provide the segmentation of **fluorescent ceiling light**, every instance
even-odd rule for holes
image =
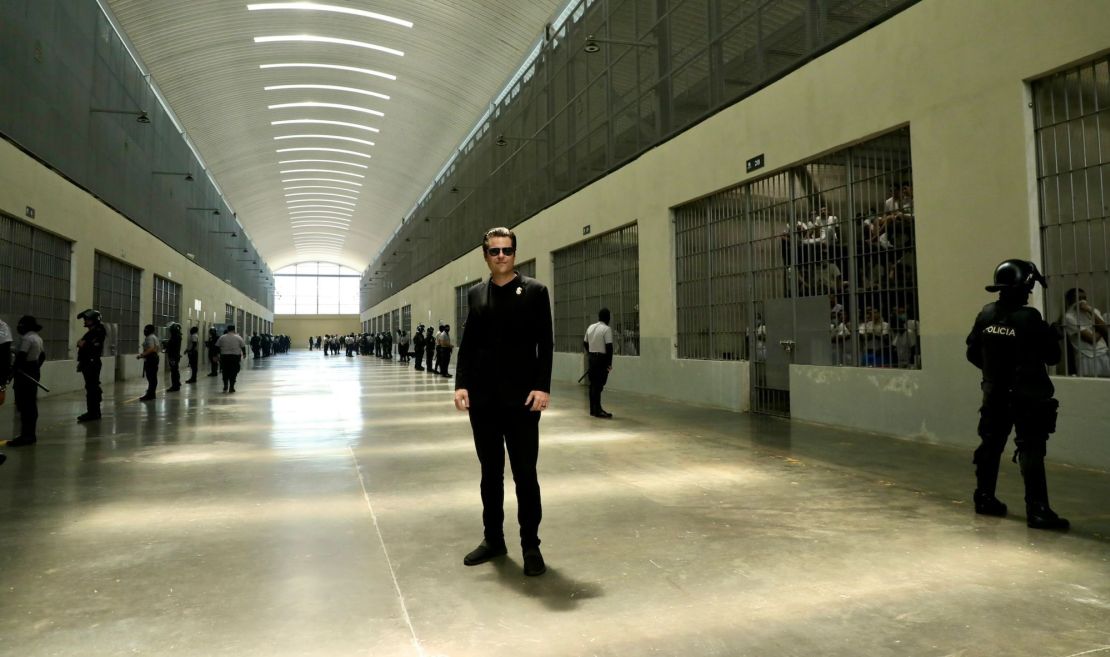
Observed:
[[[279,161],[280,165],[302,163],[326,163],[346,165],[367,169],[369,165],[360,164],[351,162],[325,159],[297,159],[293,160],[283,160]],[[357,174],[348,174],[351,175],[359,175]]]
[[[294,231],[294,236],[318,236],[328,238],[345,239],[345,235],[341,233],[335,233],[323,231],[308,231],[302,230],[300,231]]]
[[[334,135],[310,134],[296,134],[294,135],[287,135],[275,136],[273,140],[300,139],[331,139],[351,142],[371,146],[375,146],[375,142],[349,137]]]
[[[260,65],[260,69],[283,68],[317,68],[339,70],[369,75],[395,81],[398,77],[391,74],[369,69],[341,65],[310,63],[279,63],[275,64],[266,64]]]
[[[329,120],[315,119],[309,119],[293,119],[287,120],[271,121],[271,125],[313,124],[331,125],[347,127],[377,133],[381,132],[378,128],[347,122]]]
[[[335,215],[326,217],[324,218],[335,218],[348,220],[354,215],[350,212],[346,211],[322,210],[293,210],[288,213],[292,216],[295,215]]]
[[[305,107],[321,108],[340,109],[364,113],[381,117],[386,116],[382,112],[366,108],[343,104],[308,101],[303,102],[298,102],[269,105],[267,109],[281,109]]]
[[[355,173],[336,170],[308,168],[310,169],[297,169],[283,170],[279,172],[284,175],[288,174],[305,173],[323,173],[341,175],[346,175],[361,178],[365,178],[364,175]]]
[[[312,2],[282,2],[278,3],[255,3],[246,5],[249,11],[263,10],[308,10],[340,13],[372,19],[390,23],[409,28],[413,28],[413,22],[374,12],[333,5],[328,5]]]
[[[352,185],[358,187],[363,187],[362,183],[340,179],[322,178],[292,178],[288,179],[283,179],[281,183],[302,182],[331,182],[348,185]]]
[[[340,153],[362,157],[368,159],[372,159],[371,155],[348,150],[320,147],[299,147],[295,148],[277,149],[276,152],[279,153],[300,152],[307,151],[319,151]]]
[[[354,201],[358,200],[357,196],[324,192],[294,192],[285,194],[286,198],[305,196],[310,196],[321,197],[312,199],[311,200],[329,200],[333,197],[347,199]],[[295,200],[308,200],[310,199],[292,199]]]
[[[303,190],[333,190],[349,192],[356,194],[360,194],[360,190],[356,190],[342,187],[318,185],[300,185],[298,186],[291,186],[283,187],[284,191]],[[285,196],[292,196],[290,193]],[[299,193],[295,195],[301,195]]]
[[[292,84],[290,85],[276,85],[263,87],[265,91],[299,89],[313,89],[339,91],[352,93],[380,98],[386,100],[390,100],[390,96],[376,92],[343,86],[316,84]]]
[[[371,43],[331,37],[301,34],[303,35],[289,35],[254,37],[254,43],[261,43],[303,42],[314,43],[321,43],[350,46],[367,49],[403,57],[405,52]]]
[[[321,210],[346,210],[348,211],[353,210],[353,207],[347,207],[335,205],[321,204],[301,205],[299,201],[295,203],[288,203],[288,209],[293,210],[304,210],[308,209]],[[352,206],[355,204],[348,204]],[[332,203],[338,203],[333,201]]]
[[[305,221],[303,222],[291,222],[291,226],[295,228],[320,227],[334,229],[346,229],[350,228],[349,224],[334,223],[315,221]]]

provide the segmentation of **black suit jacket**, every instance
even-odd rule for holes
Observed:
[[[494,328],[489,303],[492,284],[487,280],[472,287],[468,292],[469,309],[459,350],[455,382],[456,389],[468,389],[471,405],[523,405],[532,389],[550,393],[553,352],[553,332],[549,291],[543,284],[533,279],[519,275],[506,286],[521,290],[504,296],[510,306],[498,315],[505,324]]]

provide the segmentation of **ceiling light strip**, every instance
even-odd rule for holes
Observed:
[[[331,139],[345,141],[362,144],[370,146],[374,146],[375,142],[355,138],[336,135],[310,134],[297,134],[293,135],[285,135],[275,136],[273,140],[302,139]]]
[[[278,125],[312,124],[339,126],[362,130],[375,133],[380,133],[379,129],[374,127],[348,122],[329,120],[304,118],[302,119],[295,119],[271,121],[271,125],[275,126]]]
[[[316,68],[338,70],[363,74],[383,78],[393,81],[397,80],[397,76],[395,75],[375,70],[342,65],[311,63],[278,63],[274,64],[266,64],[260,65],[260,69],[293,68]]]
[[[292,186],[285,186],[283,191],[302,190],[334,190],[348,192],[356,194],[359,194],[361,190],[335,186],[321,185],[294,185]]]
[[[384,100],[390,100],[391,96],[380,93],[367,90],[335,85],[311,84],[291,84],[289,85],[274,85],[264,87],[264,91],[286,90],[299,89],[309,89],[339,91],[369,96],[383,99]]]
[[[365,178],[365,175],[355,173],[336,170],[308,168],[310,169],[295,169],[283,170],[279,172],[283,175],[302,173],[323,173],[341,175],[346,175],[361,178]]]
[[[368,165],[361,164],[350,162],[326,159],[295,159],[293,160],[282,160],[277,163],[281,165],[303,163],[326,163],[348,165],[364,169],[368,169]],[[357,174],[349,174],[352,175],[359,175]]]
[[[349,46],[372,50],[401,57],[405,56],[404,52],[399,50],[366,42],[322,36],[301,34],[302,35],[285,35],[254,37],[254,43],[286,43],[290,42],[319,43]]]
[[[304,102],[283,103],[279,104],[269,105],[267,109],[283,109],[307,107],[315,108],[336,109],[340,109],[358,112],[372,115],[384,118],[385,114],[379,111],[361,107],[343,104],[311,101],[302,101]]]
[[[329,200],[333,197],[347,199],[354,201],[358,201],[358,197],[356,196],[326,192],[294,192],[292,193],[286,193],[284,196],[288,198],[294,197],[307,196],[322,197],[320,198],[314,198],[310,200]],[[292,199],[296,201],[309,199]]]
[[[287,203],[289,210],[305,210],[309,209],[318,210],[345,210],[349,211],[353,210],[353,207],[345,207],[337,205],[321,204],[314,204],[304,205],[299,202],[295,203]],[[355,204],[349,204],[352,206]]]
[[[314,177],[310,178],[295,178],[283,179],[281,183],[304,182],[330,182],[361,187],[363,186],[362,183],[342,179],[322,178],[317,178]]]
[[[296,148],[276,149],[277,153],[303,152],[308,151],[318,151],[339,153],[363,157],[367,159],[372,159],[371,155],[343,149],[339,149],[324,147],[294,147]]]
[[[353,214],[349,212],[343,212],[336,210],[290,210],[289,215],[319,215],[323,218],[334,219],[349,219],[353,217]],[[324,216],[326,215],[334,215],[332,216]]]
[[[246,5],[249,11],[269,10],[308,10],[340,13],[357,16],[390,23],[409,28],[413,28],[413,23],[410,21],[374,12],[333,5],[328,5],[312,2],[278,2],[273,3],[254,3]]]

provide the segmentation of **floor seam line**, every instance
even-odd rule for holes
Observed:
[[[374,510],[368,492],[362,470],[352,446],[348,444],[348,449],[354,462],[365,501],[367,506],[390,572],[391,578],[400,603],[402,613],[411,635],[413,645],[419,657],[425,657],[426,654],[417,636],[402,592],[390,557]]]

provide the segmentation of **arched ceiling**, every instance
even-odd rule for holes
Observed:
[[[324,0],[317,2],[253,2],[246,0],[107,0],[111,11],[207,164],[212,175],[271,269],[306,260],[329,260],[362,270],[379,250],[526,55],[564,0]]]

